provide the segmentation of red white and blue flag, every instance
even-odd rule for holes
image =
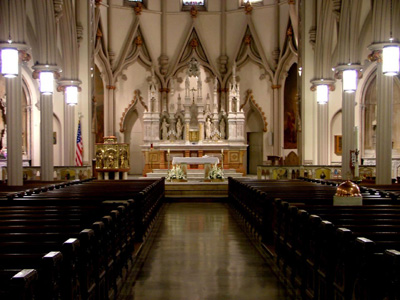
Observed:
[[[82,166],[83,164],[83,146],[81,130],[81,124],[79,120],[78,125],[78,127],[76,145],[76,155],[75,160],[76,166]]]

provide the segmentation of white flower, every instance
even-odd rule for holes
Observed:
[[[173,166],[171,170],[169,170],[166,178],[167,180],[176,179],[186,179],[186,175],[184,171],[183,171],[179,165],[175,165],[177,166]]]
[[[214,165],[210,171],[209,171],[208,175],[208,179],[224,179],[224,174],[222,169],[215,164]]]

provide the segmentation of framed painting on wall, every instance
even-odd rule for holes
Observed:
[[[335,135],[334,138],[334,151],[336,155],[342,155],[342,136],[340,135]]]

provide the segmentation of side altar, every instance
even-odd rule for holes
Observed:
[[[243,108],[240,103],[240,93],[239,84],[236,80],[236,65],[233,66],[231,82],[228,89],[227,99],[218,92],[218,79],[208,75],[194,56],[188,61],[184,77],[184,100],[179,93],[178,98],[158,100],[158,89],[154,74],[149,78],[148,97],[143,118],[144,130],[144,142],[141,146],[145,161],[143,176],[155,169],[167,169],[171,167],[175,158],[201,158],[205,156],[216,157],[224,169],[234,169],[238,172],[245,174],[244,160],[246,156],[247,146],[245,136],[245,118]],[[194,169],[204,169],[204,163],[194,163],[187,167]],[[201,80],[205,73],[207,77],[205,81]],[[203,84],[206,85],[205,90],[203,94]]]
[[[129,144],[125,143],[116,143],[117,138],[114,136],[104,137],[104,143],[97,143],[95,146],[96,161],[95,166],[95,171],[99,180],[102,179],[109,180],[111,172],[115,180],[118,180],[120,176],[120,173],[122,173],[122,179],[128,179],[128,171],[130,170],[129,153]]]

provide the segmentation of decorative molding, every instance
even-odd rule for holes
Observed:
[[[19,53],[19,57],[21,60],[21,61],[26,63],[26,62],[30,61],[32,57],[31,56],[26,50],[19,50],[18,53]]]
[[[116,88],[116,86],[112,85],[106,85],[106,88],[110,90],[115,90]]]
[[[192,6],[190,10],[190,14],[193,19],[196,18],[197,18],[198,12],[197,8],[196,6]]]
[[[293,30],[292,26],[289,26],[286,32],[286,34],[288,37],[292,37],[293,35]]]
[[[272,90],[273,89],[277,89],[281,88],[281,85],[271,85]]]
[[[246,5],[245,3],[244,8],[245,14],[251,14],[253,9],[253,8],[250,2],[246,2]]]
[[[143,11],[143,7],[142,3],[138,2],[137,2],[135,7],[134,8],[135,14],[138,15],[136,16],[141,15],[142,11]]]
[[[134,97],[129,104],[128,107],[125,108],[120,119],[120,131],[122,134],[125,130],[123,124],[124,126],[125,119],[129,111],[134,107],[135,107],[138,102],[138,100],[147,112],[148,110],[148,108],[143,99],[141,96],[141,94],[140,90],[135,90],[134,93]]]
[[[138,46],[142,46],[143,42],[143,41],[140,34],[135,38],[135,44]]]
[[[372,62],[375,62],[382,63],[382,50],[374,50],[373,52],[368,55],[368,60]]]
[[[263,130],[265,132],[267,132],[267,128],[268,122],[267,122],[265,114],[262,109],[258,104],[254,98],[251,88],[246,91],[247,94],[245,100],[245,101],[240,107],[240,111],[242,111],[242,110],[247,103],[252,104],[256,109],[259,113],[261,117],[263,120],[264,125]]]

